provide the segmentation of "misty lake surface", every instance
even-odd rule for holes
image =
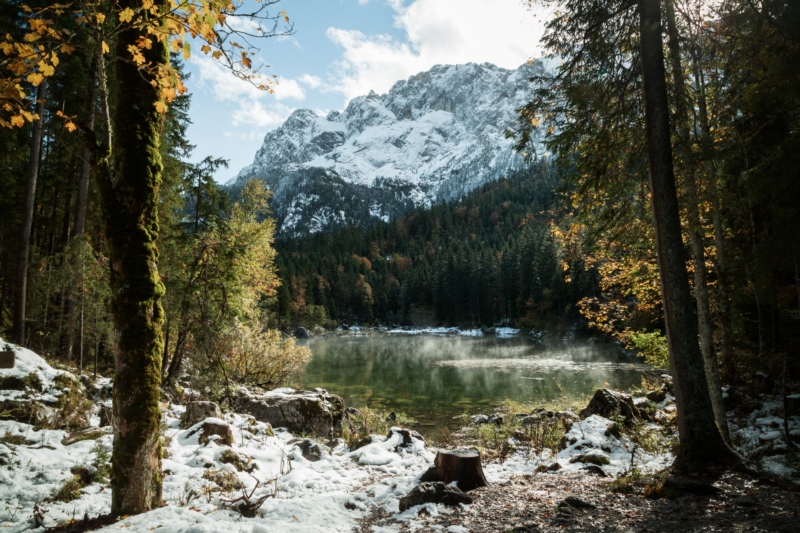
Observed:
[[[306,387],[320,387],[343,397],[347,406],[372,408],[405,413],[416,421],[414,427],[424,433],[434,433],[442,426],[456,427],[462,424],[453,418],[463,414],[489,413],[505,401],[540,402],[559,400],[565,396],[570,400],[583,399],[605,384],[613,388],[624,389],[640,384],[642,376],[650,367],[629,358],[615,346],[602,343],[548,341],[538,345],[526,337],[498,338],[493,336],[469,337],[454,335],[413,335],[391,334],[345,335],[314,338],[308,343],[313,355],[303,372]]]

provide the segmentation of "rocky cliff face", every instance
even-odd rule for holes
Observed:
[[[355,97],[343,112],[333,111],[323,118],[306,109],[297,110],[278,128],[268,133],[252,164],[242,170],[230,185],[237,190],[249,179],[264,179],[274,193],[272,205],[281,235],[300,235],[335,228],[349,223],[366,224],[375,218],[390,219],[414,208],[454,199],[490,180],[496,179],[522,167],[524,163],[503,133],[514,124],[516,110],[532,98],[529,76],[543,72],[540,63],[531,63],[512,71],[489,64],[441,65],[395,84],[387,94]]]

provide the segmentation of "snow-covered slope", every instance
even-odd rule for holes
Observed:
[[[242,170],[231,184],[235,190],[252,178],[264,179],[274,192],[273,209],[279,220],[279,231],[286,235],[311,233],[349,223],[364,223],[377,218],[386,220],[410,209],[456,198],[488,181],[522,168],[524,160],[512,150],[512,141],[505,138],[505,132],[515,121],[517,109],[530,100],[533,92],[528,78],[543,71],[540,63],[536,62],[511,71],[489,64],[441,65],[396,83],[386,95],[371,94],[354,98],[343,112],[333,111],[324,118],[307,109],[296,110],[282,126],[268,133],[252,164]]]

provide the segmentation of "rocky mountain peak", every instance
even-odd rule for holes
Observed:
[[[513,125],[517,110],[532,97],[530,77],[543,71],[541,64],[535,62],[510,71],[490,64],[440,65],[396,83],[388,93],[380,95],[372,91],[367,95],[353,98],[342,112],[333,111],[322,117],[307,109],[297,110],[278,128],[268,133],[252,164],[242,170],[232,184],[236,187],[253,178],[266,180],[273,192],[273,210],[278,217],[281,234],[302,234],[329,229],[349,223],[367,224],[373,218],[388,219],[412,208],[454,199],[490,180],[498,178],[521,167],[524,163],[504,134]]]

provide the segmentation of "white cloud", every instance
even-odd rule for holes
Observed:
[[[306,96],[304,90],[296,80],[292,79],[279,77],[276,84],[273,86],[274,96],[277,100],[281,101],[286,99],[290,99],[298,101],[304,100]]]
[[[312,89],[315,89],[321,86],[323,83],[321,78],[317,76],[307,74],[303,74],[305,75],[300,76],[299,81],[303,84],[307,86]]]
[[[405,33],[406,38],[400,41],[387,35],[366,35],[358,31],[328,28],[327,37],[343,49],[343,59],[334,65],[336,75],[331,85],[348,99],[373,90],[380,93],[386,92],[396,81],[428,69],[437,64],[454,64],[470,62],[490,62],[505,68],[515,68],[537,53],[538,40],[542,33],[542,24],[522,0],[415,0],[407,4],[401,0],[386,0],[395,13],[395,25]]]
[[[231,116],[233,127],[247,126],[255,129],[257,138],[263,137],[264,131],[274,128],[282,124],[295,109],[276,103],[266,107],[259,101],[255,101],[245,106],[241,106]]]

